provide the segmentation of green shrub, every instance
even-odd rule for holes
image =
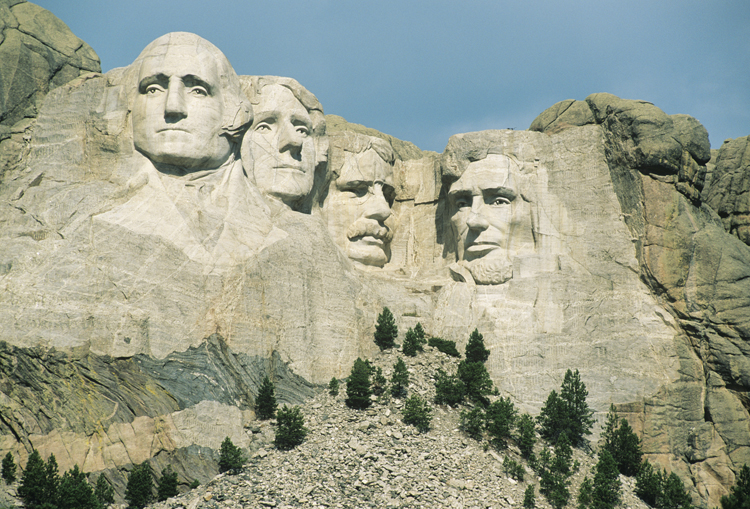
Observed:
[[[478,441],[482,439],[484,428],[485,430],[485,415],[484,410],[480,407],[476,407],[470,410],[462,410],[460,414],[460,429],[466,433],[470,437]]]
[[[424,346],[427,342],[426,335],[424,329],[418,321],[414,329],[414,333],[416,337],[417,341],[417,351],[423,351]]]
[[[570,457],[572,453],[569,442],[566,435],[562,435],[558,445],[555,446],[554,458],[546,448],[541,451],[537,465],[540,479],[540,491],[544,494],[551,506],[556,509],[560,509],[566,505],[571,497],[568,489],[570,472]]]
[[[273,418],[277,409],[277,403],[275,395],[275,388],[273,382],[271,382],[268,376],[265,376],[259,389],[256,404],[256,414],[259,419],[266,420]]]
[[[200,486],[200,482],[196,479],[190,483],[189,488],[192,490],[196,489]]]
[[[744,464],[736,478],[736,482],[732,487],[729,494],[721,497],[720,502],[722,509],[742,509],[750,507],[750,468]]]
[[[416,356],[419,348],[418,341],[417,337],[413,329],[409,328],[406,333],[403,344],[402,350],[405,355],[412,357]]]
[[[580,379],[578,369],[574,372],[567,369],[559,396],[553,389],[545,402],[537,419],[540,427],[540,435],[554,444],[561,433],[565,432],[573,445],[577,447],[583,445],[584,435],[590,434],[594,421],[591,417],[593,413],[586,401],[588,393],[584,383]]]
[[[505,473],[514,479],[520,482],[524,480],[525,469],[522,465],[506,455],[504,459],[503,465]]]
[[[638,473],[642,459],[641,443],[639,438],[633,431],[626,419],[620,420],[613,405],[611,405],[602,435],[604,442],[603,448],[610,452],[616,463],[621,474],[632,477]]]
[[[442,339],[437,337],[431,337],[428,341],[428,345],[435,348],[439,351],[453,357],[459,358],[460,354],[457,349],[455,341]]]
[[[493,383],[483,362],[469,362],[464,360],[459,363],[457,374],[458,378],[464,383],[466,390],[466,396],[475,403],[486,407],[489,403],[487,396],[493,394]]]
[[[526,489],[524,493],[524,497],[523,504],[524,509],[535,509],[536,505],[534,484],[529,484]]]
[[[567,477],[571,475],[572,450],[570,442],[567,438],[566,434],[562,433],[559,437],[554,449],[554,456],[550,467],[553,471],[561,474]]]
[[[102,506],[106,507],[108,505],[114,503],[114,490],[113,486],[109,483],[104,475],[100,474],[97,480],[94,491],[95,496]]]
[[[94,491],[88,483],[86,476],[76,464],[72,469],[64,473],[60,481],[58,489],[57,504],[58,509],[100,509],[100,502],[96,497]]]
[[[418,394],[414,394],[405,401],[403,412],[403,421],[407,424],[414,425],[419,431],[423,433],[429,430],[430,424],[432,419],[431,410],[427,402],[421,398]]]
[[[512,401],[508,398],[501,398],[496,401],[492,402],[487,408],[485,413],[486,427],[492,443],[496,448],[505,448],[507,439],[511,438],[511,433],[515,425],[517,412]]]
[[[157,501],[164,501],[170,498],[178,495],[178,477],[177,473],[173,471],[171,465],[169,465],[164,469],[162,471],[162,475],[158,481],[157,496]]]
[[[333,396],[337,396],[339,393],[339,382],[337,378],[333,377],[332,378],[328,385],[328,390],[330,395]]]
[[[357,357],[347,380],[347,397],[345,401],[346,405],[355,409],[364,409],[369,407],[372,403],[370,397],[372,394],[370,386],[370,374],[371,370],[368,363]]]
[[[295,406],[290,408],[285,405],[277,411],[277,428],[274,443],[277,449],[284,450],[290,450],[303,442],[309,431],[304,425],[304,417],[299,406]]]
[[[238,474],[241,470],[246,460],[244,455],[241,449],[233,444],[232,440],[226,436],[220,447],[220,457],[218,465],[220,473],[228,472],[231,474]]]
[[[133,470],[129,473],[125,495],[126,500],[130,506],[138,509],[142,509],[152,501],[153,497],[152,491],[153,485],[153,480],[150,467],[145,461],[144,463],[134,466]]]
[[[621,484],[619,478],[619,472],[616,462],[608,450],[602,450],[599,454],[599,459],[595,467],[590,509],[613,509],[621,502]]]
[[[9,451],[2,461],[2,465],[1,474],[2,478],[6,481],[6,484],[11,484],[16,481],[17,477],[17,468],[12,455]]]
[[[466,394],[466,386],[456,375],[449,375],[439,368],[436,374],[436,379],[435,384],[436,390],[435,403],[449,405],[454,407],[463,402]]]
[[[657,499],[660,497],[662,488],[661,485],[661,477],[658,471],[655,471],[652,465],[647,461],[643,461],[636,476],[636,483],[635,494],[650,506],[655,507]]]
[[[382,368],[376,367],[370,365],[372,378],[371,389],[373,395],[377,396],[381,396],[385,393],[387,386],[387,381],[383,374]],[[369,366],[369,361],[365,361],[368,362]]]
[[[530,415],[525,413],[518,419],[517,430],[518,431],[516,441],[523,458],[529,460],[534,457],[533,449],[536,442],[536,433],[534,421]]]
[[[465,348],[465,358],[466,362],[478,362],[485,363],[488,359],[490,352],[489,350],[485,348],[482,334],[476,328],[471,334],[468,342]]]
[[[41,457],[37,450],[33,449],[22,475],[18,492],[19,497],[24,501],[26,507],[33,508],[42,507],[46,504],[56,508],[58,499],[58,491],[60,479],[58,472],[58,466],[54,455],[51,453],[46,463]]]
[[[394,365],[394,369],[390,384],[391,384],[390,390],[393,397],[398,398],[402,398],[406,396],[409,383],[409,376],[407,368],[402,358],[398,357],[397,361]]]
[[[378,315],[376,327],[376,331],[374,335],[374,340],[380,349],[381,350],[389,349],[394,347],[398,332],[394,317],[390,310],[385,306],[382,313]]]
[[[683,482],[676,473],[672,472],[667,476],[665,471],[662,475],[662,490],[660,495],[657,499],[656,504],[657,508],[662,509],[690,509],[692,506],[692,501],[690,496],[685,489]]]
[[[579,487],[578,500],[578,509],[589,509],[592,501],[593,487],[591,480],[586,476]]]

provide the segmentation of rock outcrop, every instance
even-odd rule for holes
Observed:
[[[580,370],[599,424],[613,403],[642,437],[647,456],[684,477],[697,502],[714,506],[750,455],[750,415],[747,411],[750,249],[745,243],[744,171],[746,138],[726,143],[713,162],[706,130],[691,116],[667,115],[652,104],[600,94],[559,103],[542,113],[527,131],[498,130],[454,135],[441,156],[334,116],[324,117],[318,100],[293,79],[270,77],[236,77],[218,48],[194,35],[177,33],[155,40],[131,67],[79,77],[48,92],[35,123],[27,125],[28,147],[10,146],[0,182],[0,355],[0,444],[23,459],[35,446],[44,455],[54,452],[63,470],[77,463],[89,471],[105,471],[120,486],[130,465],[152,458],[156,465],[180,464],[185,478],[207,478],[191,472],[191,461],[211,475],[213,452],[225,435],[248,448],[254,439],[248,425],[259,380],[267,373],[275,379],[282,402],[299,402],[310,394],[310,386],[347,375],[354,359],[377,353],[372,337],[377,314],[387,305],[395,314],[401,335],[419,322],[432,335],[456,340],[462,349],[472,329],[479,328],[491,353],[488,369],[497,387],[523,410],[535,414],[569,368]],[[213,99],[212,159],[176,143],[150,144],[146,121],[193,119],[188,103],[155,102],[175,83],[210,98],[212,74],[223,75],[221,100]],[[163,81],[150,67],[195,47],[196,65],[209,76],[196,85],[190,68]],[[333,188],[351,218],[331,229]],[[378,257],[361,258],[345,247],[347,242],[377,247]],[[27,4],[10,2],[13,13]],[[225,115],[229,103],[238,114]]]

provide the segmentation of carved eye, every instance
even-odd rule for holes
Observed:
[[[458,198],[455,200],[455,204],[458,209],[464,208],[471,207],[471,202],[469,199],[465,198]]]
[[[271,125],[265,122],[260,122],[254,129],[255,131],[260,132],[267,132],[271,131]]]
[[[197,96],[204,97],[208,96],[208,92],[205,88],[197,86],[192,88],[191,88],[189,94]]]
[[[496,197],[491,200],[491,201],[490,205],[495,206],[501,206],[505,205],[510,204],[510,202],[507,198],[501,197]]]
[[[308,136],[310,132],[308,128],[304,126],[297,126],[296,129],[296,131],[304,136]]]
[[[153,95],[160,92],[163,92],[164,90],[162,87],[156,84],[151,84],[146,88],[145,93],[146,94]]]

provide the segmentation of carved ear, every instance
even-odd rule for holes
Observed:
[[[240,148],[240,156],[243,169],[251,182],[255,185],[256,183],[254,172],[254,160],[250,146],[250,138],[246,130],[242,137]]]

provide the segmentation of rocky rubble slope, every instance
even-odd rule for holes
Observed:
[[[335,398],[322,389],[301,407],[310,432],[304,444],[287,453],[273,448],[273,426],[271,422],[254,423],[247,429],[256,437],[250,451],[251,458],[240,475],[219,475],[205,485],[164,502],[151,505],[151,509],[274,507],[344,508],[357,507],[418,507],[483,508],[520,507],[528,484],[535,485],[538,508],[550,507],[539,491],[538,478],[527,466],[523,482],[516,482],[504,472],[503,461],[506,454],[521,463],[519,452],[513,444],[505,451],[497,451],[467,437],[458,430],[460,410],[447,407],[434,407],[432,428],[424,435],[402,422],[403,400],[384,398],[365,411],[352,410],[345,405],[345,383]],[[404,357],[410,376],[409,394],[416,393],[431,401],[435,394],[433,377],[438,367],[453,373],[459,361],[426,347],[428,351],[414,358]],[[594,453],[574,450],[574,459],[582,465],[572,478],[570,507],[574,506],[579,484],[597,461]],[[634,480],[620,476],[623,483],[623,508],[644,509],[649,507],[633,495]],[[371,361],[389,378],[398,356],[392,351],[376,355]]]

